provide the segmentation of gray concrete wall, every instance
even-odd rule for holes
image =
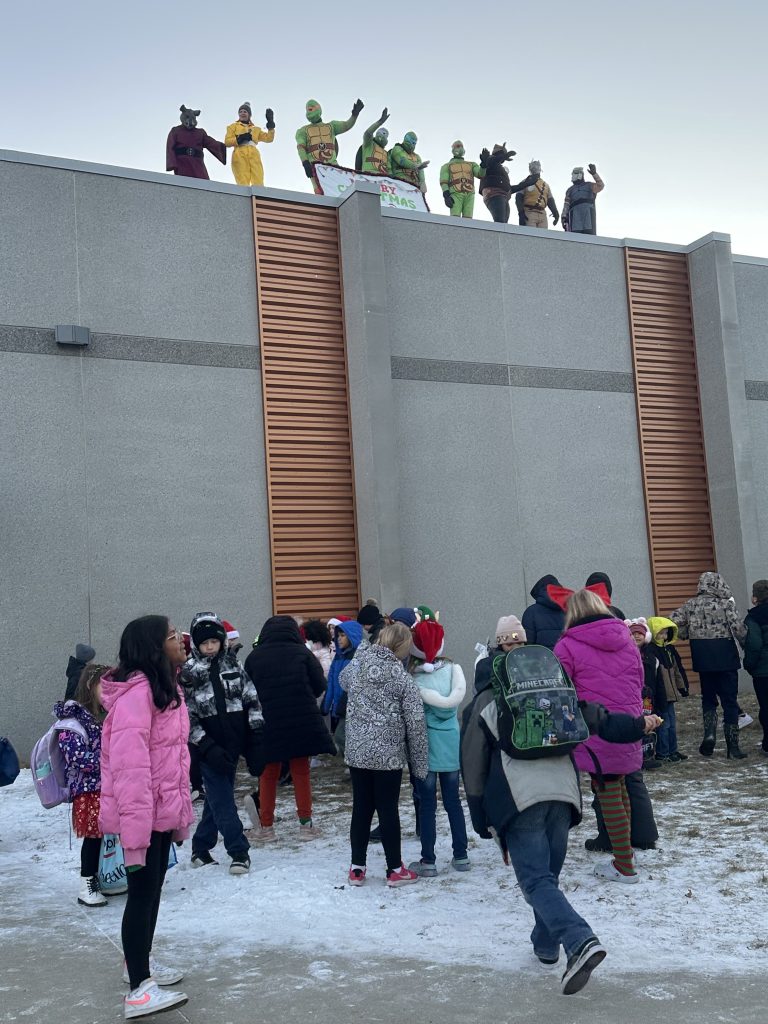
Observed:
[[[9,642],[0,681],[0,732],[8,732],[24,757],[47,724],[52,702],[63,695],[65,666],[76,641],[91,641],[101,662],[114,661],[122,628],[134,615],[163,612],[184,629],[196,611],[213,608],[237,624],[248,644],[272,609],[254,260],[249,197],[180,185],[0,161],[0,220],[4,242],[0,264],[0,437],[4,457],[0,461],[0,623]],[[80,323],[97,333],[86,353],[56,347],[51,330],[58,323]]]
[[[472,665],[474,643],[489,636],[500,614],[523,612],[531,585],[544,573],[556,573],[565,585],[580,586],[592,570],[607,571],[614,581],[616,602],[631,616],[653,612],[638,441],[622,248],[595,244],[579,246],[554,234],[537,238],[531,233],[384,217],[383,224],[395,396],[404,604],[426,603],[441,610],[451,653],[468,668]]]

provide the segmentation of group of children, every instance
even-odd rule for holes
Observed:
[[[540,960],[554,963],[556,948],[563,944],[569,959],[562,991],[578,991],[605,952],[583,922],[574,928],[578,943],[545,927],[554,902],[560,901],[558,857],[544,871],[545,904],[534,898],[533,869],[518,819],[536,806],[546,843],[582,813],[578,784],[561,768],[539,792],[544,772],[532,773],[504,753],[493,730],[499,726],[488,702],[493,660],[531,641],[515,615],[500,618],[492,648],[476,663],[474,700],[464,713],[464,742],[460,740],[458,712],[467,691],[462,668],[444,654],[445,630],[429,607],[399,608],[386,617],[370,601],[354,619],[339,616],[324,623],[277,615],[266,622],[243,667],[237,658],[238,633],[212,612],[195,615],[187,637],[172,628],[154,661],[126,646],[129,627],[163,617],[147,617],[126,627],[118,669],[87,663],[94,651],[79,648],[76,659],[83,663],[73,698],[56,704],[60,748],[68,773],[75,831],[82,840],[80,903],[91,908],[107,903],[96,879],[102,833],[120,833],[128,872],[129,913],[132,874],[142,868],[149,852],[131,837],[135,819],[123,820],[132,798],[116,799],[116,760],[130,761],[122,732],[115,757],[115,721],[107,809],[100,808],[102,730],[107,713],[139,674],[161,711],[171,699],[161,685],[185,701],[184,739],[198,762],[205,803],[192,839],[192,866],[215,865],[212,853],[221,833],[233,876],[249,871],[249,841],[235,801],[235,777],[240,757],[261,784],[245,801],[255,842],[272,842],[277,782],[287,765],[293,782],[301,840],[318,836],[312,817],[310,758],[342,751],[352,780],[350,886],[364,885],[374,813],[387,864],[386,883],[394,888],[436,875],[436,810],[439,785],[451,833],[454,870],[469,871],[467,832],[459,789],[460,753],[471,817],[478,834],[499,838],[538,917],[532,940]],[[671,617],[620,619],[602,580],[574,593],[554,582],[535,587],[535,602],[546,610],[546,627],[555,627],[555,608],[563,610],[562,628],[543,631],[541,615],[534,625],[572,679],[583,708],[598,707],[591,739],[575,747],[576,767],[590,775],[596,804],[605,822],[612,859],[594,869],[599,879],[637,882],[631,831],[633,789],[627,781],[641,772],[641,741],[653,749],[644,767],[679,763],[688,757],[678,749],[675,703],[688,693],[688,679],[676,646],[680,627]],[[768,679],[768,582],[757,581],[747,622],[747,668],[753,671],[763,714],[762,686]],[[401,859],[399,797],[404,768],[409,770],[422,849],[420,859],[406,866]],[[156,1011],[160,996],[137,993],[151,948],[129,955],[131,927],[124,922],[124,945],[132,966],[126,1018]],[[152,871],[152,902],[159,902],[158,878],[164,874],[169,850],[162,846],[163,867]],[[182,835],[189,823],[180,801],[177,825],[162,836]],[[134,907],[148,903],[133,875]],[[164,969],[152,959],[150,979],[162,976]],[[180,727],[170,738],[179,743]]]

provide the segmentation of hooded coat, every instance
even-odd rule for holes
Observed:
[[[190,719],[190,742],[198,747],[204,761],[214,746],[224,749],[233,765],[242,756],[254,755],[255,736],[263,727],[264,722],[256,689],[252,681],[235,656],[222,647],[217,655],[210,657],[203,656],[190,636],[190,656],[180,672]],[[194,619],[191,628],[191,637],[198,623],[208,620],[214,621],[224,629],[220,619],[203,612]]]
[[[458,709],[466,693],[466,683],[463,671],[457,663],[436,661],[434,671],[426,671],[423,665],[416,665],[412,674],[419,687],[424,707],[428,746],[428,768],[430,772],[457,772],[460,767],[460,732],[458,718]]]
[[[529,593],[535,602],[524,611],[521,622],[529,644],[537,644],[553,650],[563,631],[566,612],[547,595],[547,585],[561,586],[558,580],[554,575],[546,575],[535,583]]]
[[[340,684],[340,677],[342,672],[353,658],[363,638],[364,633],[363,626],[355,621],[351,620],[340,623],[334,630],[334,639],[335,655],[328,674],[327,687],[321,707],[323,714],[329,714],[335,718],[344,717],[346,710],[346,694]],[[344,632],[351,644],[345,648],[341,648],[339,644],[339,631]]]
[[[289,616],[273,616],[265,622],[255,647],[246,660],[245,669],[257,689],[264,719],[263,756],[267,764],[326,753],[335,754],[336,749],[317,702],[327,686],[319,660],[304,646],[296,620]]]
[[[672,620],[659,616],[653,616],[648,619],[648,627],[652,635],[652,641],[642,648],[641,656],[645,669],[645,677],[646,685],[651,691],[652,706],[655,713],[663,716],[669,704],[677,701],[680,695],[687,696],[689,691],[687,676],[679,654],[674,646],[678,637],[678,627]],[[673,635],[670,639],[659,642],[656,637],[662,630],[671,630]]]
[[[721,575],[716,572],[705,572],[700,576],[697,595],[668,616],[678,625],[680,640],[690,640],[693,669],[699,673],[730,671],[736,671],[741,667],[737,642],[746,636],[746,627],[739,615],[730,589]]]
[[[745,643],[744,667],[754,678],[768,677],[768,602],[761,602],[752,608],[748,612],[744,622],[747,632]]]
[[[149,680],[142,672],[134,672],[125,682],[113,680],[111,672],[102,678],[102,704],[108,713],[103,726],[101,756],[101,793],[99,827],[103,833],[119,834],[123,848],[126,865],[144,865],[152,831],[173,832],[173,840],[180,841],[187,838],[194,815],[190,797],[189,774],[189,716],[180,690],[180,705],[159,710],[154,703]]]
[[[640,654],[626,625],[612,616],[601,616],[588,619],[570,627],[558,642],[554,651],[574,684],[579,700],[601,704],[609,711],[626,713],[634,717],[641,716],[643,712],[642,695],[644,672]],[[595,774],[596,766],[588,750],[597,758],[604,774],[625,775],[640,769],[642,764],[642,743],[612,744],[594,735],[575,749],[574,758],[579,770]]]

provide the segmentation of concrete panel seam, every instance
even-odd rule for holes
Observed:
[[[435,382],[477,384],[494,386],[630,393],[634,393],[634,378],[632,373],[581,368],[558,368],[450,360],[422,359],[413,357],[393,356],[391,362],[393,379]]]
[[[258,344],[239,344],[191,341],[128,335],[92,334],[89,347],[81,349],[62,348],[56,344],[53,330],[0,324],[0,351],[52,356],[96,358],[182,365],[192,365],[239,369],[260,369],[260,351]]]

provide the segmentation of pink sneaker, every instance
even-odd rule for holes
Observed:
[[[405,885],[413,884],[419,881],[419,875],[405,867],[402,863],[400,868],[387,873],[387,885],[391,887],[399,887]]]
[[[366,875],[366,868],[350,868],[348,876],[348,883],[352,886],[361,886],[365,883]]]

